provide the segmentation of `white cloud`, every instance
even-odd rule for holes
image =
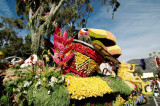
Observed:
[[[111,17],[112,17],[111,12],[107,15],[106,8],[107,7],[102,7],[98,10],[98,14],[89,18],[87,26],[99,29],[103,29],[107,30],[111,32],[116,36],[117,40],[117,44],[121,47],[122,51],[122,56],[118,59],[121,61],[123,60],[127,62],[128,60],[138,58],[146,58],[150,52],[156,51],[160,51],[160,9],[159,4],[160,6],[160,1],[156,0],[131,0],[125,1],[127,0],[121,0],[120,2],[121,4],[117,12],[115,12],[115,17],[113,21]]]

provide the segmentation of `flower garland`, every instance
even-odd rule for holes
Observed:
[[[100,64],[101,63],[104,61],[104,58],[97,52],[89,47],[84,45],[80,43],[71,43],[73,44],[72,47],[73,50],[78,51],[83,54],[93,59],[98,63]]]
[[[104,94],[113,92],[113,91],[107,84],[107,83],[100,78],[96,77],[92,77],[86,78],[79,77],[66,75],[65,78],[65,83],[67,86],[67,88],[70,94],[71,94],[71,98],[74,99],[80,100],[90,97],[94,97],[101,96],[101,98]]]

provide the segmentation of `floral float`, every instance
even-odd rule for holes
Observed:
[[[135,83],[140,83],[142,87],[142,93],[145,94],[152,94],[152,92],[146,92],[145,89],[145,85],[146,87],[149,83],[149,81],[148,81],[144,83],[140,77],[138,76],[133,76],[133,72],[135,71],[135,64],[130,64],[122,62],[120,65],[119,69],[118,70],[118,76],[121,78],[125,81],[131,81]]]
[[[5,105],[39,105],[58,106],[81,105],[105,105],[110,106],[112,105],[117,106],[131,103],[130,98],[131,97],[133,98],[132,93],[137,87],[136,83],[140,83],[142,84],[142,88],[144,91],[143,87],[144,83],[141,83],[141,80],[135,80],[140,82],[134,82],[134,80],[130,80],[127,76],[132,74],[134,67],[123,66],[125,65],[122,61],[121,65],[117,58],[121,55],[121,51],[120,47],[116,45],[116,39],[114,35],[110,32],[104,30],[98,29],[85,28],[79,31],[77,39],[73,37],[69,38],[67,33],[65,30],[62,34],[61,29],[57,26],[55,30],[53,42],[54,42],[54,47],[51,47],[54,54],[46,55],[46,54],[42,56],[48,61],[48,58],[50,55],[53,60],[54,67],[49,67],[41,60],[43,62],[36,62],[33,60],[39,61],[39,58],[36,59],[33,55],[25,61],[25,64],[20,67],[11,68],[6,71],[7,75],[5,77],[3,81],[6,88],[4,94],[0,100],[0,104]],[[103,63],[109,64],[105,67],[115,75],[108,75],[100,66]],[[140,99],[133,99],[135,105]],[[120,66],[117,71],[115,66]],[[133,95],[137,98],[138,96]],[[118,71],[118,73],[115,72]]]

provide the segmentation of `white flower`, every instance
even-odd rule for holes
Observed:
[[[41,80],[46,81],[46,78],[45,77]]]
[[[49,59],[48,55],[43,55],[43,59],[44,57],[48,63]]]
[[[67,80],[67,87],[69,84],[69,80]]]
[[[27,94],[27,91],[25,90],[22,92],[25,94]]]
[[[35,77],[36,78],[38,78],[37,74]]]
[[[32,81],[27,82],[29,81],[24,81],[24,87],[29,87],[32,83]]]
[[[35,86],[35,87],[39,87],[37,86],[41,85],[41,81],[38,81]]]
[[[52,76],[51,78],[51,82],[58,82],[58,79],[57,78]]]
[[[49,95],[51,93],[50,89],[47,94]]]
[[[16,88],[16,91],[20,92],[20,89],[18,88]]]
[[[65,79],[64,75],[63,77],[62,75],[62,81],[66,80]]]
[[[33,62],[34,65],[38,59],[37,55],[36,54],[32,54],[33,58],[34,57],[32,62]],[[31,60],[31,55],[30,58]]]
[[[54,86],[54,82],[51,82],[50,80],[49,85],[53,87]]]
[[[50,81],[49,84],[50,85],[53,87],[55,83],[59,82],[58,81],[58,79],[57,78],[52,76]]]
[[[33,61],[31,61],[31,56],[27,59],[26,59],[22,65],[19,67],[22,68],[29,66],[32,66],[32,62],[34,65],[38,59],[37,55],[35,54],[31,55],[33,56]]]

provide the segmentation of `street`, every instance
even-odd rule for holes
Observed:
[[[156,97],[153,98],[156,106],[160,106],[160,96]]]
[[[150,99],[146,104],[140,105],[141,106],[160,106],[160,95],[159,97],[153,96],[155,97],[151,98]]]

